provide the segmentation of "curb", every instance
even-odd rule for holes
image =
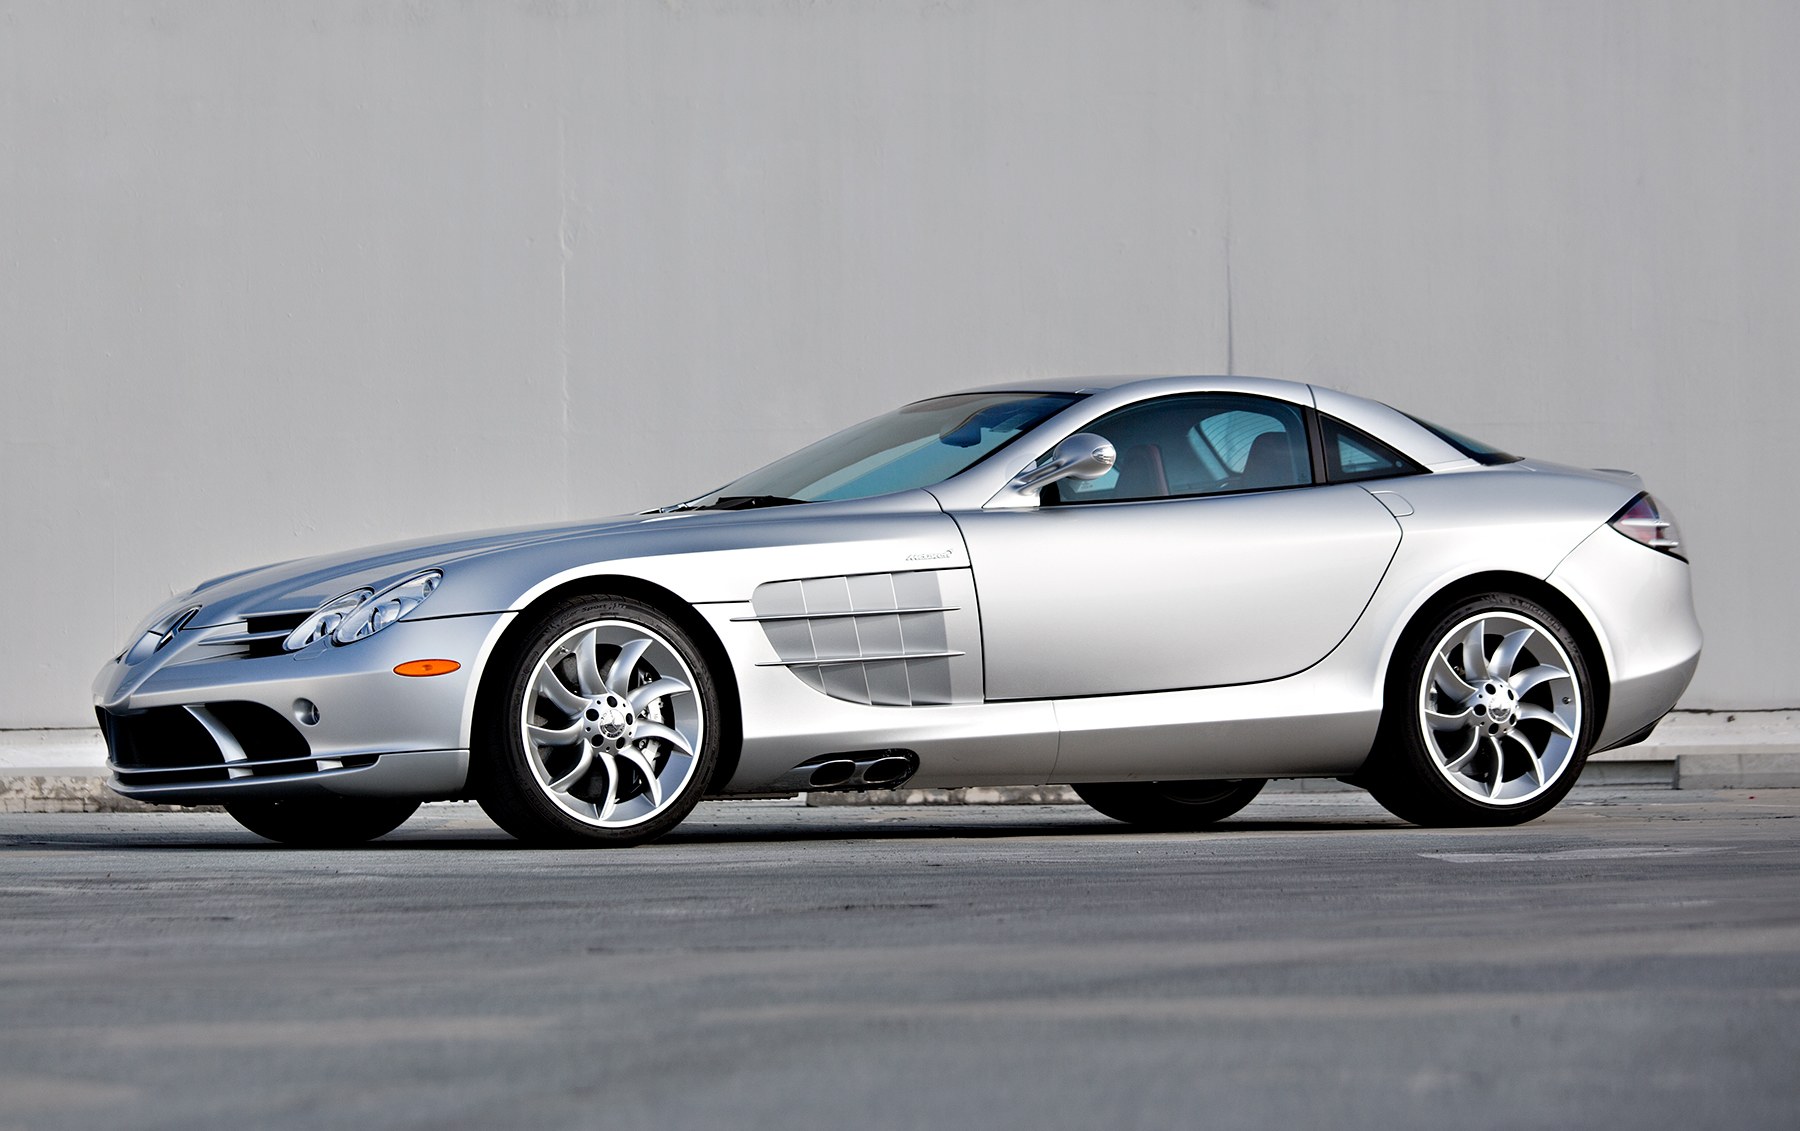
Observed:
[[[1764,789],[1800,787],[1800,754],[1788,752],[1683,753],[1676,760],[1675,789]]]
[[[973,787],[954,789],[875,790],[830,792],[808,792],[801,795],[808,807],[977,805],[1011,804],[1016,805],[1067,805],[1083,804],[1069,786],[1015,786],[1011,787]]]
[[[127,799],[106,787],[107,777],[101,773],[52,769],[36,770],[27,768],[0,770],[0,813],[122,813],[188,811],[222,811],[222,807],[158,805]]]
[[[1712,790],[1800,788],[1800,752],[1684,754],[1673,761],[1595,762],[1585,768],[1577,788],[1625,787]],[[0,813],[123,813],[193,811],[222,811],[220,806],[155,805],[127,799],[107,789],[105,774],[61,769],[0,769]],[[1082,804],[1072,789],[1065,785],[801,793],[807,806],[1071,805]],[[1265,791],[1265,795],[1356,792],[1356,788],[1331,779],[1277,779]]]
[[[1038,805],[1084,804],[1070,786],[1030,787],[974,787],[955,789],[882,790],[805,793],[805,804],[812,807],[875,806],[990,805],[1001,804]],[[1634,762],[1596,763],[1586,766],[1576,788],[1680,788],[1674,762]],[[1300,794],[1357,793],[1363,790],[1334,779],[1272,779],[1259,796],[1265,797]],[[1739,775],[1740,779],[1721,784],[1687,784],[1688,789],[1777,788],[1781,783],[1746,785],[1752,775]],[[1794,785],[1800,785],[1800,754],[1794,755]]]
[[[1578,787],[1656,787],[1696,790],[1800,788],[1800,711],[1691,712],[1672,712],[1646,744],[1596,754],[1584,768]],[[92,727],[61,730],[0,731],[0,813],[121,812],[216,810],[220,807],[156,805],[128,800],[106,788],[105,747]],[[810,806],[1032,805],[1081,803],[1068,786],[1016,786],[951,789],[814,792],[802,794]],[[1265,789],[1268,794],[1343,792],[1355,789],[1331,779],[1278,779]]]

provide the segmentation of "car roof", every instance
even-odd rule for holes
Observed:
[[[1272,393],[1281,392],[1296,400],[1309,403],[1311,399],[1306,383],[1269,378],[1234,375],[1134,374],[1129,375],[1041,376],[1022,377],[1011,381],[961,390],[956,393],[1018,392],[1023,393],[1098,393],[1136,385],[1157,385],[1201,391],[1213,387],[1232,389],[1257,387]]]
[[[1082,401],[1048,421],[1052,428],[1069,413],[1092,418],[1140,399],[1194,392],[1229,392],[1268,396],[1314,407],[1320,412],[1348,424],[1401,451],[1431,471],[1473,468],[1480,466],[1413,419],[1386,404],[1326,387],[1288,380],[1240,375],[1176,376],[1113,375],[1106,376],[1027,377],[961,392],[972,393],[1061,393],[1084,394]]]
[[[1021,377],[1010,381],[958,390],[957,393],[1022,392],[1054,392],[1089,393],[1114,388],[1120,385],[1151,378],[1159,375],[1116,375],[1112,376],[1041,376]]]

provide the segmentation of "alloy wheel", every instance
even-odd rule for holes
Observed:
[[[1418,724],[1434,769],[1460,793],[1488,805],[1509,806],[1526,804],[1552,787],[1569,767],[1582,726],[1583,701],[1575,667],[1563,645],[1546,626],[1515,612],[1487,611],[1466,618],[1443,635],[1434,648],[1418,691]]]
[[[562,812],[580,823],[601,828],[626,828],[647,822],[678,802],[697,769],[706,723],[693,672],[671,642],[642,625],[612,618],[583,624],[558,637],[536,660],[525,693],[519,722],[528,768],[540,791]]]

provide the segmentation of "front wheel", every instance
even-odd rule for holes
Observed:
[[[1201,829],[1234,814],[1250,803],[1267,783],[1261,779],[1076,784],[1072,788],[1084,801],[1102,814],[1124,822],[1148,828],[1173,831]]]
[[[1383,806],[1400,818],[1426,826],[1502,826],[1527,822],[1551,810],[1573,786],[1587,757],[1595,724],[1591,679],[1579,647],[1560,619],[1539,604],[1515,595],[1495,592],[1462,602],[1412,641],[1410,654],[1396,656],[1391,668],[1378,751],[1369,787]]]
[[[352,847],[378,838],[396,829],[416,811],[420,804],[418,800],[330,795],[319,795],[271,800],[247,800],[226,802],[227,813],[250,831],[269,840],[298,847]]]
[[[679,625],[653,606],[625,598],[581,597],[562,602],[497,659],[497,686],[490,688],[477,721],[476,794],[483,808],[505,831],[528,842],[572,846],[618,846],[641,843],[665,834],[690,812],[705,790],[717,760],[719,696],[697,645]]]

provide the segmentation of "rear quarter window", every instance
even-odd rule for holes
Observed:
[[[1320,414],[1318,418],[1323,442],[1327,479],[1332,482],[1350,482],[1416,474],[1424,470],[1419,464],[1377,439],[1336,419]]]

